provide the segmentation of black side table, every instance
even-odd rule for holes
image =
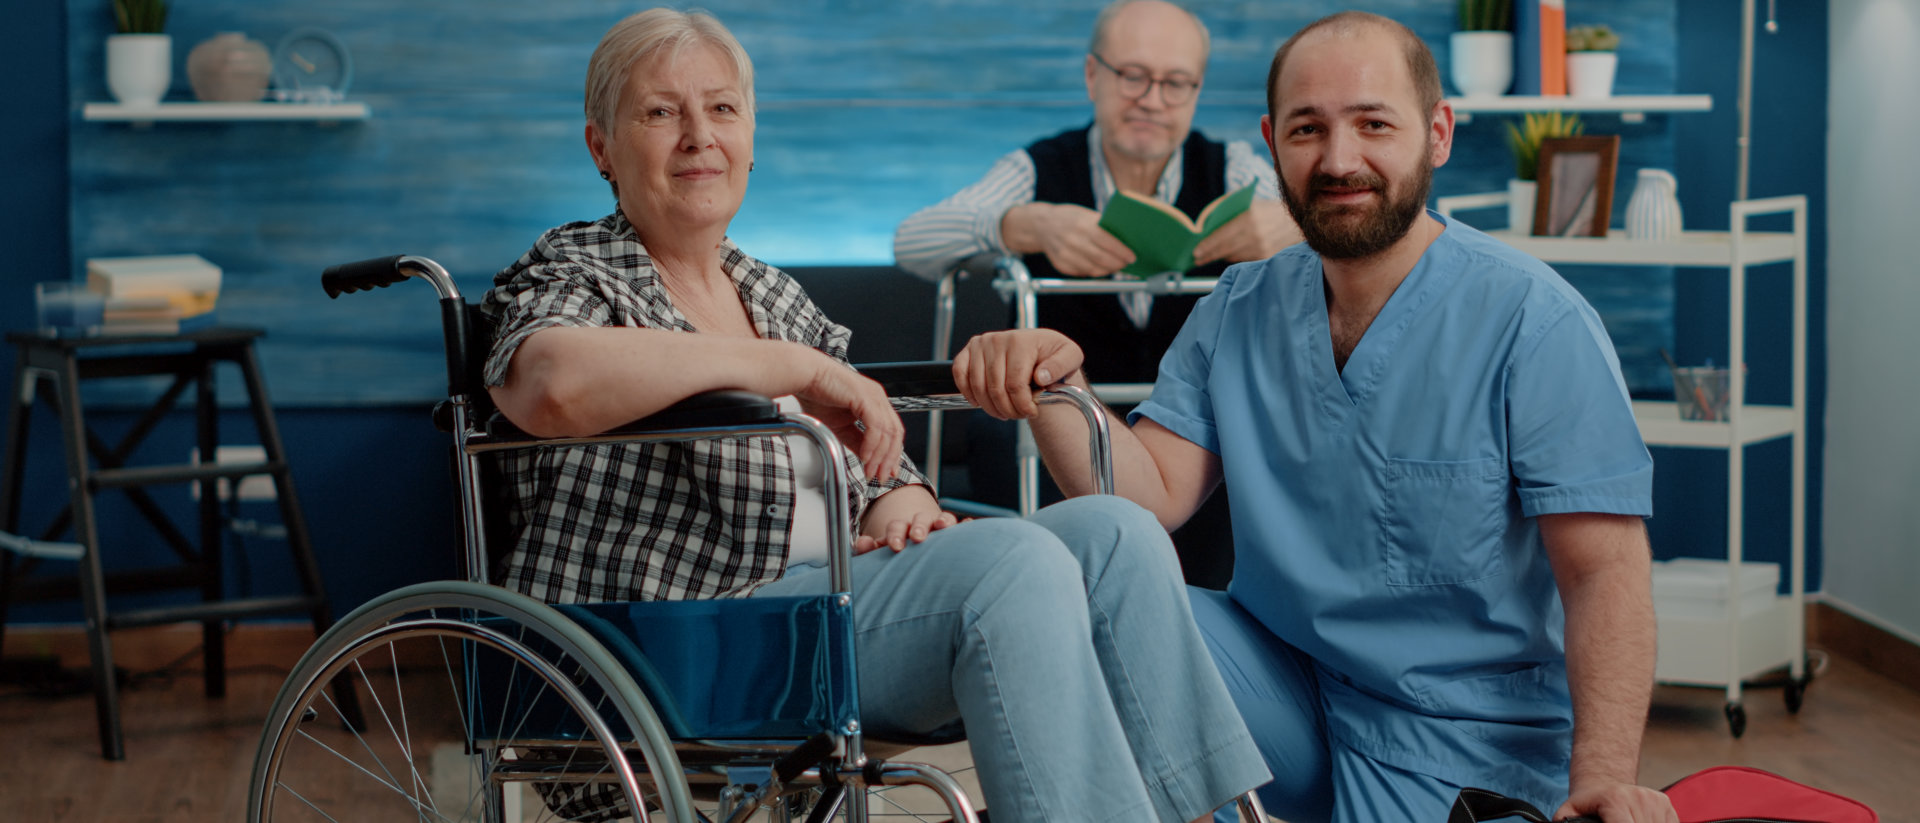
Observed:
[[[71,525],[78,563],[77,579],[27,575],[41,560],[0,550],[0,637],[9,600],[79,599],[84,609],[103,755],[111,761],[125,758],[109,632],[113,629],[197,621],[203,625],[206,695],[212,699],[225,695],[223,622],[244,617],[305,612],[318,634],[332,625],[321,578],[253,346],[264,331],[248,328],[212,328],[174,335],[61,338],[17,332],[6,335],[17,351],[16,382],[6,443],[0,528],[18,536],[28,428],[36,397],[45,400],[59,416],[71,502],[37,540],[51,541]],[[212,483],[223,478],[236,489],[240,478],[253,475],[270,476],[302,591],[296,595],[233,599],[224,598],[221,505]],[[120,489],[181,560],[176,566],[104,573],[94,497],[104,489]],[[84,379],[170,375],[173,381],[117,445],[109,445],[86,426],[79,388]],[[219,441],[214,366],[224,362],[239,367],[266,462],[222,465],[213,461]],[[129,455],[175,407],[187,388],[192,385],[200,465],[126,466]],[[181,532],[143,488],[147,485],[204,481],[198,505],[198,546]],[[108,611],[109,594],[198,588],[199,603],[138,610]]]

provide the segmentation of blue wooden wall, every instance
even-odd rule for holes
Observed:
[[[262,352],[278,403],[291,406],[342,407],[418,402],[440,393],[441,363],[429,290],[418,284],[332,302],[317,290],[317,271],[339,261],[402,252],[433,256],[461,276],[462,287],[475,294],[546,227],[609,212],[612,202],[582,146],[581,90],[587,58],[606,26],[644,4],[601,0],[338,0],[317,4],[267,0],[196,0],[174,3],[175,70],[171,100],[191,99],[183,62],[192,46],[219,31],[242,31],[270,46],[296,26],[330,29],[352,49],[356,76],[349,96],[372,106],[371,120],[333,125],[290,123],[112,124],[75,122],[70,130],[72,266],[94,256],[196,252],[226,269],[222,317],[269,328]],[[759,74],[758,171],[732,233],[743,248],[778,265],[889,264],[892,228],[903,216],[976,178],[1001,152],[1089,118],[1079,67],[1091,21],[1103,0],[791,0],[715,0],[706,3],[752,53]],[[1213,30],[1214,52],[1196,123],[1214,136],[1257,141],[1266,67],[1275,46],[1303,23],[1340,8],[1360,6],[1405,21],[1433,46],[1444,68],[1453,4],[1424,0],[1245,2],[1202,0],[1191,4]],[[1568,269],[1567,274],[1605,315],[1634,387],[1659,392],[1666,381],[1654,349],[1671,341],[1672,279],[1667,269]],[[1606,22],[1623,33],[1619,92],[1675,92],[1676,62],[1675,0],[1575,1],[1572,22]],[[1497,117],[1483,116],[1460,128],[1453,161],[1436,176],[1436,195],[1500,189],[1511,172]],[[71,108],[108,98],[102,69],[107,0],[68,0],[66,33]],[[1620,181],[1631,181],[1637,167],[1673,165],[1673,115],[1627,126],[1611,115],[1595,115],[1588,132],[1623,135]],[[914,307],[900,321],[918,328],[930,314]]]

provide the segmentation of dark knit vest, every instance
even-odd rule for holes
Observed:
[[[1062,332],[1079,344],[1086,355],[1085,369],[1090,380],[1097,382],[1153,382],[1161,357],[1185,321],[1199,296],[1168,296],[1156,298],[1146,329],[1135,327],[1113,294],[1089,295],[1042,295],[1038,300],[1038,325]],[[1026,147],[1037,172],[1035,200],[1039,202],[1068,203],[1095,208],[1088,140],[1089,126],[1045,138]],[[1173,205],[1190,217],[1196,217],[1207,204],[1225,193],[1227,164],[1225,144],[1209,140],[1196,130],[1190,132],[1183,146],[1184,165],[1181,188]],[[1044,254],[1035,253],[1024,256],[1029,271],[1035,278],[1060,276]],[[1218,277],[1227,264],[1215,263],[1187,272],[1194,277]]]

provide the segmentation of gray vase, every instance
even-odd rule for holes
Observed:
[[[264,44],[248,39],[240,32],[223,32],[197,45],[189,55],[187,62],[188,77],[197,99],[208,102],[253,102],[263,99],[272,71],[271,58]]]

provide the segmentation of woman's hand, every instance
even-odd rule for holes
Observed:
[[[908,544],[924,542],[932,532],[955,525],[959,521],[952,512],[939,511],[935,512],[917,511],[908,519],[890,521],[876,527],[876,534],[863,534],[855,539],[852,549],[854,555],[862,554],[886,546],[896,553],[904,550]]]
[[[879,384],[831,358],[801,346],[809,355],[814,374],[805,387],[795,393],[804,411],[822,422],[861,460],[869,478],[881,483],[891,480],[897,472],[904,444],[905,427]]]
[[[853,543],[853,554],[861,554],[886,546],[897,552],[904,550],[909,543],[923,542],[933,532],[955,525],[958,521],[952,513],[940,510],[937,500],[924,485],[908,485],[893,490],[873,501],[864,514],[859,535]]]
[[[972,338],[953,361],[953,377],[964,397],[997,419],[1027,419],[1039,413],[1035,388],[1049,386],[1066,380],[1078,371],[1084,358],[1081,348],[1064,335],[1048,328],[985,333]]]

